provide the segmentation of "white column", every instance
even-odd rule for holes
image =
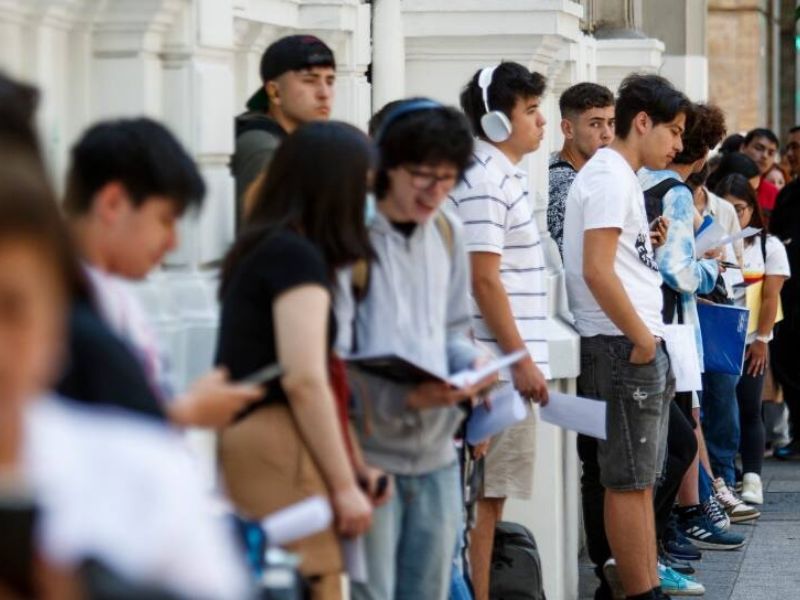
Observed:
[[[372,101],[376,111],[388,102],[405,97],[405,41],[403,27],[401,4],[400,0],[374,0],[372,4],[372,25],[373,35],[372,70]]]
[[[623,79],[630,73],[658,73],[662,65],[662,59],[665,47],[662,41],[652,38],[609,38],[597,40],[597,74],[598,82],[606,86],[615,93]]]

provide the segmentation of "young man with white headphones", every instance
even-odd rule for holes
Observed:
[[[547,82],[543,76],[511,61],[478,70],[461,93],[461,104],[477,136],[473,154],[474,162],[450,197],[464,225],[464,235],[470,256],[472,276],[471,306],[475,337],[499,355],[526,348],[530,354],[501,377],[503,384],[514,387],[525,400],[547,404],[548,349],[542,326],[547,314],[547,303],[545,261],[537,228],[528,199],[527,175],[520,164],[524,157],[538,148],[543,138],[545,121],[538,107]],[[477,519],[470,541],[471,576],[476,600],[488,600],[490,566],[495,526],[501,520],[505,498],[531,498],[535,442],[535,423],[532,411],[527,419],[492,438],[486,457],[483,488],[477,507]]]
[[[374,252],[365,281],[358,276],[359,265],[341,274],[335,307],[338,330],[337,349],[342,355],[400,355],[433,372],[454,373],[487,358],[470,338],[470,314],[468,305],[469,267],[459,222],[441,211],[441,207],[469,164],[473,144],[468,122],[458,110],[427,99],[419,98],[391,103],[379,111],[369,125],[380,154],[374,182],[377,209],[368,226]],[[458,406],[491,382],[481,382],[469,390],[456,389],[442,382],[391,378],[374,370],[352,368],[349,373],[353,393],[352,422],[367,464],[393,476],[395,492],[374,510],[372,527],[365,536],[368,581],[351,586],[354,600],[388,600],[407,598],[447,600],[454,553],[463,522],[457,455],[452,440],[464,417]]]

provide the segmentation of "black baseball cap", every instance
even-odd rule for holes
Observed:
[[[312,35],[292,35],[277,40],[267,48],[262,56],[260,64],[260,72],[261,78],[264,83],[275,78],[288,71],[320,66],[335,68],[335,59],[332,51],[322,40]],[[267,111],[269,107],[269,100],[263,85],[247,101],[246,107],[252,111]]]

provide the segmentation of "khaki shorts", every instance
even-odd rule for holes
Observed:
[[[533,409],[526,419],[495,436],[491,440],[488,452],[485,458],[483,484],[481,498],[511,498],[526,500],[532,498],[536,437],[536,423],[535,414]]]

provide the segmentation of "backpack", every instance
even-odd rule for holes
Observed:
[[[546,600],[543,583],[542,565],[536,542],[532,533],[525,527],[516,523],[501,521],[496,525],[491,565],[489,596],[491,600]]]
[[[648,224],[652,222],[663,214],[663,198],[671,189],[682,186],[691,191],[688,185],[681,181],[673,178],[669,178],[644,191],[644,198]],[[662,284],[663,305],[662,318],[665,325],[673,322],[673,316],[677,314],[677,323],[684,323],[684,318],[680,292],[670,288],[667,284]]]

